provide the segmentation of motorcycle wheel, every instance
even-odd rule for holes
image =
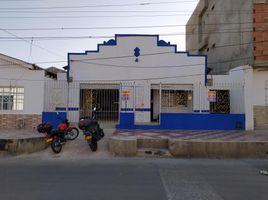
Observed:
[[[98,145],[96,140],[93,140],[89,142],[88,143],[90,147],[93,152],[97,151]]]
[[[103,128],[102,130],[101,128],[100,133],[101,138],[103,138],[105,135],[103,131]]]
[[[60,153],[62,149],[62,144],[61,144],[59,139],[55,139],[51,144],[52,151],[55,153]]]
[[[76,128],[71,128],[66,134],[67,137],[65,137],[69,140],[73,140],[77,138],[79,134],[79,130]]]

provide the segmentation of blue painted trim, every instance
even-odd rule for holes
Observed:
[[[71,107],[67,109],[70,111],[79,111],[79,108],[75,107]]]
[[[48,122],[53,126],[53,130],[54,128],[55,130],[62,121],[63,120],[67,118],[67,113],[65,112],[42,112],[42,123]]]
[[[208,110],[201,110],[201,113],[210,113],[210,111]],[[200,113],[200,111],[198,110],[194,110],[195,113]]]
[[[58,111],[66,111],[66,108],[64,107],[56,107],[55,110]]]
[[[109,41],[114,39],[110,39],[108,42],[104,42],[101,44],[97,44],[97,50],[88,50],[83,53],[68,53],[68,58],[67,75],[67,79],[69,82],[70,78],[70,55],[86,55],[89,53],[99,53],[100,46],[108,46],[106,45],[112,46],[116,46],[117,44],[117,38],[120,37],[156,37],[157,41],[156,42],[158,47],[164,47],[168,46],[170,47],[174,47],[174,53],[182,54],[186,54],[189,57],[204,57],[205,59],[205,74],[204,72],[205,80],[205,85],[207,82],[207,78],[206,73],[208,66],[207,59],[207,55],[194,54],[190,54],[190,52],[186,51],[177,51],[177,45],[173,44],[167,43],[164,41],[165,42],[161,42],[160,41],[162,40],[159,40],[159,35],[155,35],[137,34],[115,34],[115,37],[114,41],[116,42],[109,42]],[[165,43],[166,45],[163,44]],[[142,56],[144,55],[139,55]]]
[[[54,110],[59,111],[66,111],[67,110],[66,107],[56,107],[56,109]],[[76,107],[69,107],[68,110],[71,111],[77,111],[80,109]]]
[[[135,108],[135,111],[141,111],[146,112],[150,112],[152,110],[149,108]]]
[[[245,130],[245,114],[219,114],[185,113],[161,113],[161,120],[160,125],[136,125],[134,121],[135,115],[134,113],[124,113],[120,112],[120,124],[117,125],[116,128],[121,129],[141,129],[146,130],[150,129],[159,130]]]
[[[163,40],[159,40],[157,43],[158,46],[171,46],[170,42],[167,42]]]
[[[107,42],[105,41],[104,40],[103,45],[111,46],[116,45],[116,41],[113,39],[111,39],[109,40]]]
[[[133,111],[133,108],[121,108],[121,111],[125,111],[123,112],[129,111]]]

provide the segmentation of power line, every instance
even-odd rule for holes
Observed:
[[[104,27],[106,26],[102,27],[48,27],[30,28],[4,28],[5,30],[14,31],[38,31],[57,30],[92,30],[113,29],[125,29],[150,28],[156,28],[181,27],[188,26],[184,24],[175,24],[173,25],[162,25],[138,26],[114,26],[108,27],[110,26]],[[241,23],[226,23],[223,25],[228,25],[241,24]],[[190,26],[196,26],[199,24],[193,24],[191,25],[187,25]],[[242,23],[245,24],[252,24],[252,22],[247,22],[249,23]],[[229,28],[231,29],[223,29],[226,30],[233,30],[233,28]],[[208,25],[217,25],[215,24],[205,24]]]
[[[50,54],[57,55],[55,56],[64,57],[60,55],[45,48],[36,44],[34,44],[31,42],[23,38],[16,35],[17,34],[11,33],[11,32],[4,29],[0,29],[1,30],[7,33],[8,34],[13,36],[27,43],[29,43],[29,44],[34,46],[40,49],[45,51]]]
[[[47,10],[56,9],[67,9],[72,8],[70,9],[77,8],[87,8],[106,7],[113,7],[132,6],[143,6],[154,5],[169,4],[188,3],[195,3],[198,1],[194,0],[190,0],[186,1],[186,0],[184,1],[176,1],[158,2],[145,2],[139,3],[121,4],[112,4],[94,5],[88,5],[74,6],[76,5],[70,6],[56,6],[38,7],[6,7],[0,8],[0,10],[38,10],[44,10],[49,9]]]
[[[171,66],[137,66],[121,65],[106,64],[91,62],[77,61],[79,62],[87,64],[95,65],[99,66],[103,66],[119,68],[131,68],[144,69],[148,68],[147,69],[166,68],[181,68],[195,66],[203,66],[205,65],[205,61],[204,63],[194,64],[179,65]],[[74,62],[78,60],[70,60]]]
[[[182,27],[197,26],[201,24],[175,24],[173,25],[165,25],[147,26],[110,26],[96,27],[48,27],[30,28],[2,28],[2,29],[10,31],[21,31],[36,30],[40,31],[53,30],[92,30],[97,29],[95,30],[102,29],[126,29],[145,28],[152,28],[171,27]],[[252,25],[253,23],[252,21],[247,21],[249,22],[237,22],[223,23],[219,23],[222,25],[231,25],[229,26],[236,25]],[[218,23],[209,23],[211,24],[206,24],[203,26],[213,26],[218,25],[220,24]],[[267,22],[254,22],[255,25],[256,24],[267,24]]]
[[[185,16],[182,14],[157,14],[159,15],[154,14],[152,15],[97,15],[79,16],[65,16],[67,15],[59,16],[23,16],[10,16],[4,17],[6,16],[0,16],[0,19],[48,19],[52,18],[55,19],[59,18],[62,19],[66,19],[73,18],[71,19],[80,18],[122,18],[120,17],[129,18],[138,18],[155,17],[168,17],[181,16]]]
[[[70,62],[78,62],[92,64],[109,66],[116,67],[135,68],[176,68],[183,67],[204,65],[204,63],[199,63],[188,65],[184,65],[166,66],[145,66],[141,67],[131,66],[125,66],[117,65],[105,64],[89,62],[87,61],[98,60],[116,59],[125,58],[130,58],[135,57],[132,55],[127,55],[123,56],[118,56],[108,57],[96,58],[78,59],[70,59]],[[252,57],[246,57],[228,60],[224,61],[212,62],[207,63],[208,65],[212,65],[221,63],[234,62],[232,61],[246,60],[254,58],[254,56]],[[159,53],[154,53],[139,55],[142,56],[148,56],[166,54],[175,54],[175,52],[163,52]],[[59,62],[58,63],[64,62],[68,62],[66,61],[51,61],[47,62],[38,62],[33,64],[53,63]],[[21,65],[19,64],[2,64],[4,65],[0,65],[1,66],[6,66]],[[268,54],[264,54],[261,56],[267,56]],[[186,54],[188,53],[186,52],[181,52]],[[263,63],[268,63],[264,61],[263,61]]]
[[[112,36],[49,36],[35,36],[37,37],[31,36],[28,36],[24,37],[20,37],[26,40],[30,40],[32,39],[40,41],[41,40],[64,40],[81,39],[97,39],[101,38],[105,39],[114,37]],[[198,33],[188,34],[182,32],[180,33],[167,33],[159,34],[159,36],[170,36],[175,35],[173,36],[180,35],[199,35]],[[219,31],[215,32],[204,33],[201,35],[210,34],[224,34],[222,33],[228,34],[237,33],[241,33],[241,31]],[[0,37],[0,41],[11,40],[18,40],[18,38],[10,37]],[[243,31],[243,33],[248,32],[254,32],[251,30],[247,30],[249,31]]]
[[[67,14],[74,13],[177,13],[183,15],[199,15],[202,13],[196,12],[192,13],[192,11],[178,10],[72,10],[64,11],[60,10],[46,11],[32,11],[26,10],[28,11],[20,10],[5,10],[1,11],[1,14],[6,13],[17,13],[38,14],[64,13],[69,13]],[[221,15],[232,14],[235,12],[231,11],[226,12],[222,11],[216,12],[212,11],[214,12],[208,12],[210,16],[211,15]],[[252,12],[252,10],[248,10],[246,11],[241,11],[240,10],[239,15],[252,14],[261,14],[268,13],[268,12],[265,12],[261,11],[257,13]]]
[[[126,79],[120,79],[114,80],[116,79],[104,80],[100,80],[102,79],[96,80],[98,79],[94,80],[75,80],[72,82],[80,82],[97,81],[109,82],[116,81],[114,82],[127,81],[133,81],[150,80],[159,80],[164,79],[179,78],[192,77],[199,76],[203,76],[205,75],[203,72],[202,74],[198,74],[180,75],[175,76],[155,77],[142,78],[138,78],[132,79],[134,78]],[[37,80],[23,79],[19,79],[25,81],[29,81],[36,82],[34,81],[41,82],[39,81],[45,82],[48,80]],[[241,69],[235,69],[231,71],[243,71],[252,68],[245,68]],[[10,81],[15,80],[17,79],[4,78],[0,78],[0,80],[8,80]]]
[[[56,10],[50,11],[22,11],[18,10],[10,11],[3,10],[5,11],[1,11],[1,13],[25,13],[30,14],[28,13],[41,14],[59,13],[96,13],[178,13],[182,12],[183,13],[187,13],[191,14],[193,12],[189,10],[189,11],[167,10],[76,10],[60,11],[62,10],[54,11]]]

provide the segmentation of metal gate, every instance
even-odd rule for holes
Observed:
[[[80,118],[90,118],[92,115],[92,111],[94,106],[98,107],[97,108],[96,115],[96,119],[102,121],[118,121],[119,115],[119,89],[118,89],[111,87],[110,88],[106,85],[104,88],[103,85],[87,85],[86,88],[84,84],[80,88]]]
[[[218,113],[229,114],[230,112],[230,97],[229,90],[209,90],[211,91],[215,91],[216,95],[215,102],[210,102],[210,113]]]

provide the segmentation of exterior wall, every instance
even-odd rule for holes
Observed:
[[[8,60],[0,59],[0,69],[1,70],[0,77],[0,86],[17,86],[24,87],[24,106],[23,110],[15,111],[17,110],[0,110],[0,128],[12,128],[17,127],[22,123],[21,120],[23,120],[24,127],[28,128],[32,128],[36,126],[40,122],[43,109],[44,99],[44,70],[30,70],[26,67],[19,63],[19,64],[12,62]]]
[[[69,53],[69,74],[74,84],[83,83],[96,83],[121,84],[121,90],[130,89],[130,97],[125,107],[125,101],[121,102],[122,107],[125,111],[131,108],[133,113],[133,108],[135,105],[135,122],[150,122],[150,93],[152,84],[189,84],[193,85],[200,82],[204,84],[205,82],[206,56],[196,56],[190,55],[186,52],[176,52],[176,46],[159,40],[158,35],[116,35],[115,40],[111,40],[106,43],[99,45],[97,51],[87,51],[84,53]],[[73,106],[79,108],[79,88],[73,91],[77,95],[77,99],[69,103]],[[78,111],[73,111],[71,115],[75,118],[71,120],[78,121]],[[134,50],[137,46],[140,51],[140,55],[136,57],[134,54]],[[134,94],[134,86],[139,91],[138,94]],[[137,95],[142,96],[143,102],[137,102],[142,98]]]
[[[254,40],[254,56],[256,63],[257,64],[262,61],[268,61],[268,29],[266,25],[267,21],[268,11],[268,1],[263,0],[261,1],[255,1],[254,8],[254,33],[253,32]]]
[[[84,53],[71,53],[68,55],[69,59],[69,75],[70,85],[73,90],[69,95],[74,98],[67,103],[75,108],[79,108],[79,89],[78,85],[82,83],[93,84],[120,84],[120,123],[117,128],[142,128],[165,129],[226,130],[245,129],[245,106],[242,102],[244,96],[243,73],[232,72],[230,76],[215,76],[214,86],[206,86],[205,82],[206,56],[192,56],[185,52],[176,52],[176,47],[165,42],[161,43],[158,39],[158,36],[130,35],[117,35],[115,39],[98,46],[97,51],[88,51]],[[190,113],[164,112],[159,107],[160,113],[160,124],[156,126],[148,125],[143,124],[150,122],[151,108],[151,90],[154,84],[161,92],[162,87],[189,87],[193,94],[193,106]],[[209,89],[225,89],[230,91],[231,99],[231,112],[235,114],[220,115],[209,114],[210,105],[207,96]],[[79,116],[76,110],[69,115],[74,117],[70,121],[77,121]],[[139,48],[140,55],[134,55],[134,48]],[[123,92],[128,93],[128,98],[123,98]],[[66,96],[65,92],[62,96]],[[203,113],[195,113],[196,111]],[[161,93],[157,95],[161,96]]]
[[[265,106],[268,102],[268,71],[257,70],[256,68],[253,73],[253,89],[252,93],[253,97],[253,104],[257,106]]]
[[[252,92],[253,94],[254,116],[255,128],[258,129],[267,129],[268,127],[268,71],[264,71],[254,70],[253,79],[253,88]]]
[[[192,79],[188,75],[199,74],[194,76],[204,83],[205,61],[204,56],[190,56],[185,52],[176,52],[176,46],[172,45],[158,46],[158,36],[141,36],[143,35],[132,36],[116,35],[115,45],[99,45],[97,51],[87,51],[84,53],[77,54],[73,53],[69,54],[70,75],[74,81],[80,81],[125,82],[133,81],[137,82],[144,79],[152,78],[151,83],[155,82],[157,83],[161,82],[176,83],[193,83]],[[140,55],[138,58],[138,62],[135,62],[136,58],[134,55],[134,50],[137,46],[140,50]],[[182,67],[165,68],[165,66],[180,66]],[[156,68],[153,66],[163,66],[163,68]],[[163,77],[175,77],[165,79]],[[110,73],[106,73],[108,69]],[[161,77],[160,80],[156,77]],[[138,67],[141,70],[137,70]]]
[[[134,119],[134,113],[121,113],[120,116],[121,119],[119,124],[117,126],[118,129],[130,129],[153,130],[245,130],[245,114],[212,114],[186,113],[161,113],[161,120],[159,125],[147,125],[135,124]]]
[[[267,97],[265,89],[265,82],[268,78],[267,70],[268,62],[268,38],[266,22],[267,23],[268,0],[238,0],[234,1],[230,0],[201,0],[187,24],[186,31],[187,35],[186,40],[186,47],[187,51],[198,53],[207,53],[208,57],[208,67],[213,69],[212,74],[221,74],[226,73],[229,69],[244,65],[248,65],[249,69],[245,69],[241,71],[244,83],[244,96],[247,130],[257,129],[266,127],[267,115],[266,116],[267,101]]]
[[[251,23],[253,19],[252,12],[252,0],[201,0],[188,22],[186,28],[186,51],[202,54],[208,54],[208,67],[213,69],[212,74],[226,74],[230,69],[247,64],[253,65],[253,46],[252,42],[253,36],[252,32],[253,28]]]
[[[32,129],[37,127],[37,125],[41,123],[41,115],[33,114],[25,114],[27,115],[21,114],[0,114],[0,128],[7,129],[11,128],[12,129],[23,128],[28,129]]]
[[[263,129],[267,129],[268,127],[268,110],[267,106],[254,106],[254,123],[255,129],[257,129],[258,131],[258,129],[262,130]]]

